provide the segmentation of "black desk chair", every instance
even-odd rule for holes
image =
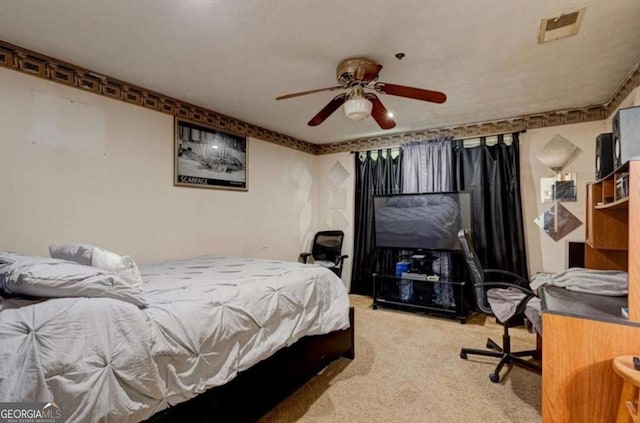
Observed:
[[[311,253],[304,252],[299,255],[299,262],[305,263],[309,263],[309,259],[312,258],[314,263],[318,264],[331,270],[339,277],[341,277],[343,261],[349,256],[341,254],[344,235],[343,231],[335,230],[330,231],[319,231],[314,237]]]
[[[535,295],[529,288],[529,282],[524,278],[514,273],[508,271],[492,269],[483,269],[474,249],[468,229],[459,230],[458,236],[466,266],[472,283],[477,306],[483,313],[496,316],[496,309],[500,308],[498,315],[505,315],[509,317],[498,319],[503,326],[502,347],[491,339],[487,339],[486,350],[462,348],[460,354],[461,359],[467,359],[468,354],[501,358],[494,372],[489,375],[490,380],[495,383],[500,382],[500,371],[505,365],[513,364],[541,374],[541,365],[525,360],[521,357],[532,357],[537,356],[538,350],[532,350],[513,352],[510,344],[509,328],[516,319],[521,319],[527,304]],[[511,280],[515,283],[486,281],[486,277],[491,274],[498,274]],[[492,295],[490,304],[488,295]]]

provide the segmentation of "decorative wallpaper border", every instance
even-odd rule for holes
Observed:
[[[610,101],[606,104],[607,110],[607,117],[611,115],[622,102],[636,87],[640,86],[640,62],[634,68],[616,91]]]
[[[319,154],[328,154],[340,152],[366,150],[396,146],[409,142],[435,138],[442,136],[451,136],[456,139],[471,138],[525,130],[529,129],[591,121],[602,120],[606,118],[606,108],[602,105],[579,109],[574,109],[527,115],[496,121],[469,124],[451,127],[438,128],[421,131],[404,133],[361,139],[329,144],[320,145]]]
[[[493,121],[466,124],[457,126],[428,129],[427,130],[351,140],[318,145],[277,132],[143,88],[0,40],[0,66],[122,101],[208,125],[289,148],[316,155],[375,149],[398,145],[413,141],[434,138],[440,136],[452,136],[456,138],[470,138],[537,128],[601,120],[606,119],[620,104],[634,88],[640,86],[640,63],[636,66],[606,104],[533,114]]]
[[[157,111],[202,123],[245,136],[252,137],[275,144],[312,154],[317,154],[317,145],[248,123],[232,117],[210,110],[101,74],[0,40],[0,66],[63,84],[69,86]]]

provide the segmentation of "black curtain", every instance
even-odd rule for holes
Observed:
[[[400,149],[387,149],[355,153],[355,172],[356,176],[355,187],[355,216],[354,251],[351,288],[351,293],[367,295],[372,296],[372,273],[376,272],[389,274],[393,274],[396,259],[391,251],[375,251],[374,244],[373,195],[380,194],[393,194],[402,192],[401,173],[402,155]]]
[[[519,140],[519,133],[513,133],[511,146],[506,144],[503,135],[498,136],[498,142],[494,145],[487,145],[485,137],[481,138],[479,147],[463,148],[463,141],[456,141],[455,149],[456,173],[456,189],[471,191],[473,196],[473,215],[474,226],[472,232],[476,249],[483,266],[512,271],[528,279],[520,187]]]

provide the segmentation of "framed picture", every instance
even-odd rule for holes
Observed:
[[[246,137],[219,130],[186,120],[175,118],[174,174],[174,186],[181,186],[242,190],[247,191],[247,151],[248,141]]]

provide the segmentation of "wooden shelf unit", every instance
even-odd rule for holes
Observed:
[[[587,185],[585,267],[595,269],[629,271],[629,292],[627,302],[629,319],[625,320],[617,313],[609,319],[587,314],[569,315],[543,309],[543,422],[571,423],[579,421],[600,422],[616,421],[619,397],[622,390],[622,379],[615,375],[612,366],[613,359],[620,355],[640,355],[640,228],[632,222],[640,221],[640,161],[632,161],[605,178]],[[629,194],[627,198],[618,198],[615,186],[620,175],[629,172]]]
[[[616,209],[619,208],[628,208],[628,202],[629,198],[628,197],[624,197],[624,198],[619,199],[610,203],[600,205],[596,205],[595,208],[597,210]]]
[[[600,180],[587,185],[585,267],[589,268],[626,271],[628,266],[629,232],[629,196],[620,197],[616,189],[617,182],[621,175],[629,172],[629,167],[627,163],[615,172]]]

